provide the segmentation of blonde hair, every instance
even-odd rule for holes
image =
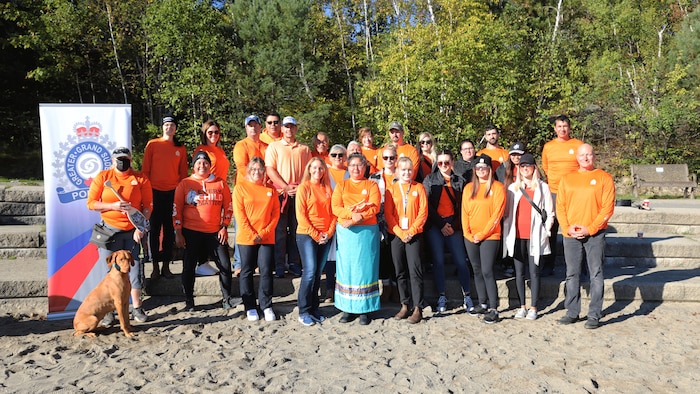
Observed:
[[[473,189],[469,199],[472,199],[476,197],[479,191],[480,187],[480,182],[475,169],[477,168],[473,167],[473,171],[472,180]],[[487,180],[484,194],[483,194],[485,198],[487,198],[491,190],[492,185],[494,181],[493,176],[494,171],[492,167],[488,165],[489,175],[488,180]]]
[[[514,183],[516,189],[525,188],[532,190],[536,190],[539,186],[539,182],[541,178],[539,170],[536,164],[534,166],[532,180],[528,180],[523,177],[521,171],[519,170],[516,176],[516,179]]]
[[[324,170],[324,174],[320,181],[320,183],[330,189],[330,182],[329,177],[328,168],[324,160],[319,157],[312,157],[307,164],[304,171],[302,178],[302,183],[310,181],[311,177],[310,170],[311,165],[315,162],[319,162]]]
[[[436,161],[437,154],[436,153],[435,141],[433,137],[430,133],[426,132],[421,132],[423,133],[420,133],[416,142],[416,148],[418,151],[419,155],[423,156],[423,153],[421,147],[420,141],[427,137],[431,142],[432,140],[431,149],[428,155],[427,155],[433,163]]]

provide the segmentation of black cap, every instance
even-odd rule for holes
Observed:
[[[533,155],[529,153],[526,153],[522,155],[520,160],[520,164],[530,164],[535,165],[536,163],[535,159]]]
[[[211,160],[209,156],[206,152],[202,151],[198,151],[200,152],[196,153],[192,160],[192,166],[194,166],[196,162],[200,159],[204,159],[205,160],[211,164]]]
[[[485,154],[483,154],[481,155],[476,157],[474,163],[474,165],[479,164],[486,164],[491,167],[492,165],[492,161],[491,157]]]

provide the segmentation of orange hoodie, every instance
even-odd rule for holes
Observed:
[[[227,182],[213,175],[207,179],[201,179],[193,175],[182,180],[176,189],[174,198],[173,215],[174,227],[207,233],[216,233],[223,227],[228,227],[232,216],[231,192]]]
[[[576,157],[576,153],[579,146],[583,144],[583,141],[573,138],[566,141],[562,141],[555,139],[548,142],[544,145],[542,153],[542,168],[547,176],[548,185],[553,193],[558,193],[559,183],[563,176],[577,171],[579,167]]]

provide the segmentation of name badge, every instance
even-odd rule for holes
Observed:
[[[404,230],[408,230],[409,226],[409,221],[408,217],[405,217],[401,218],[401,229]]]

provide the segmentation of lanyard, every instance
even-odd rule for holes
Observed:
[[[404,193],[403,189],[402,184],[403,183],[399,182],[399,187],[401,191],[403,202],[404,217],[407,217],[407,212],[408,196],[410,191],[411,185],[410,183],[407,191]]]

